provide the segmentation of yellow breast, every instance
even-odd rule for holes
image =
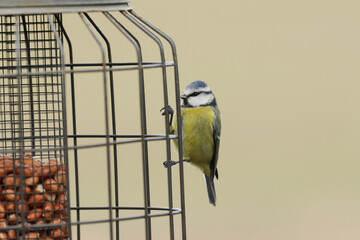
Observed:
[[[190,108],[182,108],[181,112],[183,124],[183,153],[184,159],[199,167],[206,175],[210,175],[210,163],[212,159],[214,151],[213,130],[213,126],[214,112],[211,106],[200,106],[202,107]],[[177,125],[176,120],[173,123],[173,129],[176,134],[176,127]]]

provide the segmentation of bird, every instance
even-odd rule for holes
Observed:
[[[208,194],[209,202],[216,207],[216,195],[214,181],[215,176],[218,180],[218,172],[217,167],[219,152],[221,128],[221,122],[220,113],[215,96],[206,82],[200,80],[192,82],[185,87],[181,96],[181,108],[183,155],[183,161],[187,162],[194,165],[200,169],[204,175]],[[170,105],[160,110],[165,110],[163,116],[167,110],[170,117],[170,134],[177,134],[177,120],[173,116],[174,112]],[[163,164],[168,167],[178,163],[174,161],[167,161]],[[177,149],[179,148],[175,138],[174,142]]]

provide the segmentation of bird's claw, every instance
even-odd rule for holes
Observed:
[[[173,108],[169,105],[165,107],[164,107],[159,111],[162,112],[163,117],[165,114],[166,116],[166,110],[167,110],[169,115],[175,114],[174,113],[174,112]]]
[[[163,164],[165,168],[168,168],[172,166],[178,164],[176,163],[180,163],[178,161],[168,160],[170,161],[165,161]]]

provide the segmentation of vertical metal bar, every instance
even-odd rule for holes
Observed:
[[[35,50],[36,48],[35,55],[35,64],[38,65],[40,64],[40,60],[39,39],[40,39],[39,34],[40,33],[38,20],[39,16],[40,15],[36,15],[34,16],[35,20],[35,30],[36,36],[35,34],[36,43]],[[41,103],[40,96],[38,96],[38,102],[37,106],[39,110],[37,116],[36,116],[39,121],[39,127],[38,125],[39,130],[38,133],[41,138],[42,134],[42,131],[39,129],[42,129],[41,113],[40,108],[41,110]],[[37,91],[40,92],[41,86],[40,79],[41,79],[39,75],[35,76],[34,77],[37,83],[36,85],[37,87]],[[43,148],[43,142],[41,139],[39,141],[38,139],[39,145],[38,147],[41,149]],[[33,156],[35,155],[35,151],[32,155]],[[42,156],[42,152],[41,151],[40,156]]]
[[[185,195],[184,172],[183,163],[182,140],[182,123],[180,103],[180,91],[179,76],[178,63],[175,42],[168,35],[148,21],[144,19],[131,10],[131,14],[135,16],[138,19],[157,33],[165,39],[166,39],[171,46],[174,64],[175,91],[176,97],[176,106],[177,124],[178,140],[179,152],[178,150],[179,155],[179,159],[180,165],[179,163],[180,184],[181,204],[182,214],[181,212],[182,220],[182,233],[183,240],[187,239],[186,238],[186,227],[185,204]]]
[[[62,104],[62,111],[63,133],[63,145],[62,147],[64,155],[64,161],[66,165],[67,169],[69,169],[68,166],[68,144],[67,125],[66,104],[66,95],[65,74],[65,53],[62,40],[57,32],[57,29],[50,15],[48,15],[48,20],[50,24],[52,30],[58,46],[59,46],[60,54],[61,76],[61,82]],[[71,227],[71,223],[70,204],[68,204],[67,210],[69,214],[68,216],[67,223],[66,225],[69,231],[70,240],[71,238],[72,240]],[[67,175],[67,184],[70,184],[69,183],[69,172]],[[70,200],[70,194],[68,190],[67,192]],[[68,185],[68,189],[70,190],[69,185]]]
[[[151,239],[151,218],[149,217],[150,211],[149,206],[150,208],[150,182],[149,177],[148,154],[148,146],[145,137],[147,133],[146,114],[145,101],[144,76],[142,62],[142,53],[140,44],[138,40],[118,21],[108,12],[104,12],[105,16],[115,25],[134,46],[136,50],[137,54],[139,73],[139,87],[140,105],[141,127],[142,151],[143,165],[144,197],[145,219],[145,223],[146,239],[149,240]]]
[[[88,21],[84,16],[82,13],[78,13],[86,26],[98,44],[101,51],[102,59],[103,75],[104,93],[105,115],[106,146],[106,150],[108,174],[108,187],[109,209],[109,218],[110,222],[109,226],[110,230],[110,240],[113,240],[113,228],[112,224],[113,222],[112,209],[113,211],[112,202],[111,179],[111,172],[110,151],[110,141],[109,126],[108,105],[108,97],[107,84],[106,65],[105,50],[100,40],[92,29],[89,22]]]
[[[19,142],[18,151],[20,160],[22,158],[23,160],[24,152],[24,137],[23,108],[22,103],[23,105],[22,96],[22,79],[21,72],[22,74],[21,65],[21,52],[20,29],[20,16],[16,16],[15,20],[16,22],[16,50],[17,68],[17,73],[18,103],[17,101],[18,107],[18,131],[19,137],[18,135]],[[24,206],[22,206],[21,217],[21,222],[24,226],[25,221],[25,217]],[[24,195],[24,191],[21,191],[21,197],[23,201],[25,197]],[[25,228],[21,228],[23,237],[25,234]],[[17,198],[15,198],[15,202],[16,206],[18,205]],[[24,175],[23,168],[22,170],[22,176]],[[15,159],[13,156],[13,161],[15,161]],[[16,211],[18,211],[17,208]]]
[[[5,138],[7,138],[6,125],[7,125],[5,119],[6,119],[5,106],[6,99],[5,98],[5,82],[3,78],[4,77],[1,77],[2,81],[1,88],[3,95],[1,101],[0,99],[0,103],[2,100],[4,104],[3,103],[0,107],[0,111],[3,111],[3,114],[1,114],[1,121],[2,125],[1,126],[2,136]],[[1,74],[5,74],[5,56],[4,51],[5,53],[4,41],[5,43],[4,37],[6,40],[4,26],[5,18],[4,16],[0,16],[0,21],[1,41],[1,49],[3,49],[3,51],[1,51],[1,66],[3,67],[1,72],[3,73]],[[7,148],[7,141],[2,141],[1,143],[2,150],[6,150]],[[1,99],[1,94],[0,97]]]
[[[9,98],[10,104],[9,108],[10,120],[11,136],[13,140],[11,142],[11,149],[15,149],[17,148],[16,144],[16,140],[15,129],[16,129],[15,122],[15,106],[16,108],[15,99],[15,82],[16,84],[15,78],[11,78],[11,88],[9,85]],[[10,41],[8,38],[7,40],[10,46],[10,49],[13,50],[13,42],[15,42],[15,57],[17,62],[20,62],[21,56],[20,47],[20,38],[19,41],[16,40],[17,35],[15,36],[15,40],[13,40],[13,36],[14,34],[9,34],[10,36]],[[7,56],[7,59],[9,63],[13,67],[14,52],[10,51],[9,56]],[[9,15],[8,20],[9,18],[9,23],[7,23],[10,29],[12,30],[13,20],[12,22],[13,17]],[[15,68],[20,75],[20,71],[21,73],[20,65],[17,64]],[[18,28],[19,33],[16,32],[17,28],[15,30],[15,34],[19,35],[19,39],[20,37],[20,25]],[[16,79],[20,80],[20,76],[19,77],[18,75]],[[14,154],[16,155],[16,151]],[[17,27],[17,25],[14,26]]]
[[[40,22],[39,22],[41,27],[42,39],[42,48],[44,49],[42,55],[43,53],[43,62],[46,67],[44,68],[44,72],[47,72],[48,68],[47,65],[47,60],[46,55],[47,57],[47,51],[45,50],[47,46],[46,38],[47,40],[45,22],[46,22],[45,17],[45,15],[41,15]],[[44,108],[42,112],[46,111],[45,112],[46,116],[45,118],[46,134],[46,136],[51,136],[49,131],[50,127],[49,118],[49,108],[48,104],[45,104],[45,110]],[[48,89],[48,80],[45,75],[44,77],[43,75],[44,85],[44,92],[45,102],[48,103],[49,101],[49,95],[51,95],[51,91],[49,94]],[[50,147],[50,142],[48,137],[47,137],[45,146]],[[41,155],[41,159],[43,159],[43,153],[41,150],[40,155]],[[40,92],[39,95],[40,97]]]
[[[80,217],[80,198],[79,175],[78,155],[77,142],[77,121],[76,116],[75,87],[73,67],[73,50],[71,40],[62,24],[62,20],[56,14],[55,17],[63,34],[66,40],[69,50],[70,73],[70,81],[71,95],[72,117],[73,138],[74,150],[74,160],[75,190],[76,212],[77,222],[79,223],[81,218]],[[81,225],[77,223],[77,240],[81,240],[81,233],[80,229]],[[67,162],[67,169],[70,169],[68,165],[70,164]],[[70,204],[68,204],[69,212],[70,214]],[[67,182],[70,183],[70,179],[67,179]],[[70,199],[70,197],[67,198]],[[69,178],[69,173],[68,176]]]
[[[117,133],[116,128],[116,120],[115,97],[114,83],[113,79],[112,62],[111,48],[110,43],[105,35],[92,19],[87,13],[84,13],[85,17],[89,20],[92,25],[104,40],[107,48],[108,61],[109,65],[110,95],[111,106],[112,124],[112,134],[114,135],[113,140],[115,143],[117,139],[116,134]],[[119,200],[118,169],[117,148],[117,144],[113,146],[114,164],[114,178],[115,186],[114,184],[115,196],[115,206],[118,207],[119,205]],[[120,239],[119,225],[119,221],[116,221],[116,230],[115,228],[116,235],[116,239]],[[115,211],[116,217],[117,218],[119,218],[119,213],[120,213],[118,208],[117,207]]]
[[[167,76],[165,62],[165,56],[163,44],[159,38],[145,27],[131,15],[130,15],[128,11],[121,11],[122,14],[138,27],[156,42],[160,50],[160,53],[162,65],[162,73],[164,102],[164,106],[169,106],[168,99]],[[172,173],[171,168],[167,168],[168,180],[168,191],[169,213],[170,240],[174,240],[174,220],[172,211],[173,207],[173,201],[172,178]],[[169,136],[170,132],[169,127],[169,114],[166,110],[165,120],[166,142],[166,147],[167,161],[171,160],[170,140]]]
[[[30,103],[30,107],[31,127],[32,145],[32,149],[35,149],[35,127],[34,118],[35,120],[34,113],[34,104],[33,89],[33,85],[32,76],[30,75],[28,76],[29,80],[29,85]],[[29,35],[27,29],[25,15],[22,15],[21,18],[24,31],[24,35],[26,50],[27,56],[26,56],[28,67],[28,72],[30,73],[32,72],[31,67],[31,59],[30,46]],[[33,151],[31,155],[35,155]]]

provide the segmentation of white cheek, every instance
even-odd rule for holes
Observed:
[[[196,107],[201,105],[205,105],[211,103],[213,101],[214,97],[212,94],[201,94],[195,97],[190,97],[188,100],[189,104],[192,106]]]

